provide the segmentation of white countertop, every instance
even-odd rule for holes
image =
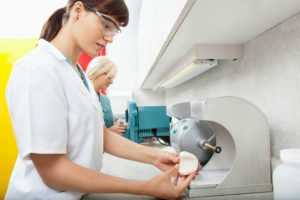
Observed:
[[[141,180],[148,180],[158,174],[161,173],[158,169],[151,165],[146,164],[120,158],[113,156],[109,154],[104,154],[103,161],[103,167],[101,171],[104,173],[128,179]],[[94,194],[90,194],[84,197],[83,200],[138,200],[155,200],[156,198],[148,196],[144,196],[124,194],[110,194],[96,193]],[[225,175],[226,177],[227,171],[219,171],[219,173],[212,172],[215,174],[215,179],[211,179],[211,171],[204,172],[205,170],[192,182],[191,188],[196,188],[200,189],[205,187],[211,183],[213,186],[216,179],[218,183]],[[198,199],[205,200],[216,200],[239,199],[272,200],[272,193],[264,193],[262,194],[246,194],[242,195],[222,196],[200,198]],[[150,146],[157,148],[162,148],[166,146],[151,143]],[[201,179],[201,182],[198,180]]]

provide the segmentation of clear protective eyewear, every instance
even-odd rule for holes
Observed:
[[[110,16],[106,14],[102,13],[95,9],[85,6],[87,9],[93,12],[99,17],[104,30],[103,30],[105,35],[108,36],[114,36],[121,32],[121,30],[116,21]]]

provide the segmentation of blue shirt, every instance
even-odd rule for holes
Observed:
[[[98,94],[100,103],[101,103],[102,110],[103,112],[103,116],[105,124],[106,127],[109,128],[114,124],[113,114],[110,101],[108,97],[106,95],[102,95]]]

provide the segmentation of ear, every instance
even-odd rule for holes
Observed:
[[[75,20],[79,20],[79,19],[83,14],[85,11],[85,9],[83,3],[80,1],[76,1],[72,7],[70,13],[70,17]]]

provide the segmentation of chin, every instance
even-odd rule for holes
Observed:
[[[90,53],[91,58],[92,57],[96,57],[98,55],[97,52],[98,51],[94,51]]]
[[[90,57],[94,57],[98,55],[97,52],[97,50],[83,50],[83,54],[84,53],[90,56]]]

